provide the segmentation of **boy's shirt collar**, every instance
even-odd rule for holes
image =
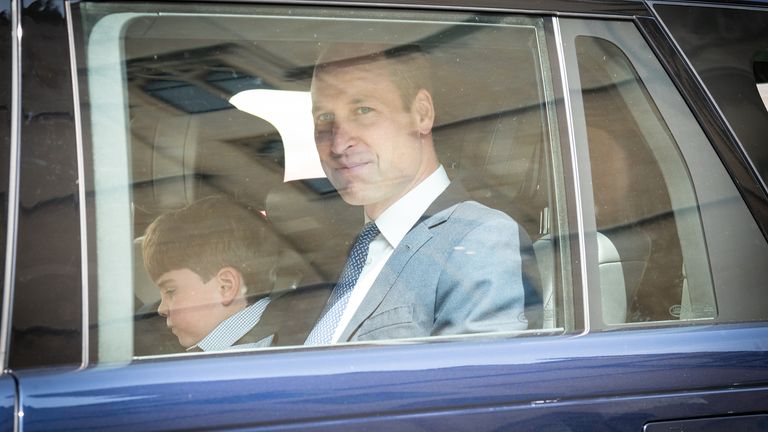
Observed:
[[[218,351],[231,349],[235,348],[240,349],[262,347],[271,345],[272,337],[266,338],[255,343],[251,343],[243,345],[233,345],[249,332],[259,321],[270,300],[268,296],[257,301],[223,321],[212,331],[197,344],[187,349],[187,351]]]

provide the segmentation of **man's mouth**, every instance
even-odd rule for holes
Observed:
[[[362,169],[370,163],[368,162],[358,162],[356,163],[341,163],[337,165],[336,170],[342,173],[353,173]]]

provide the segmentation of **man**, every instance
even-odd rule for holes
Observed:
[[[325,53],[315,68],[311,87],[316,144],[325,173],[347,204],[363,207],[366,219],[376,225],[370,246],[361,245],[362,255],[353,248],[350,258],[363,259],[362,269],[355,272],[350,259],[322,317],[307,340],[306,344],[504,331],[525,329],[523,280],[518,225],[506,214],[467,200],[450,182],[436,155],[432,135],[435,113],[424,54],[411,47],[386,49],[357,46],[335,46]],[[359,273],[351,278],[349,293],[337,294],[350,273]]]

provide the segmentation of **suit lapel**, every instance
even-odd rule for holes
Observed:
[[[340,337],[339,341],[348,341],[364,321],[370,317],[379,306],[392,288],[409,261],[433,236],[432,229],[448,220],[455,207],[447,208],[443,207],[441,211],[427,217],[430,211],[425,212],[425,217],[413,227],[396,248],[380,272],[366,296]],[[434,203],[430,210],[435,208]]]
[[[427,225],[419,222],[402,240],[380,272],[366,296],[342,334],[339,340],[346,341],[375,310],[381,303],[393,286],[405,266],[411,258],[432,236]]]
[[[469,195],[459,182],[453,181],[446,189],[429,207],[420,219],[403,239],[394,251],[376,279],[366,296],[340,337],[339,341],[348,341],[366,319],[370,317],[379,306],[392,288],[407,264],[418,250],[431,239],[432,235],[431,229],[443,223],[449,218],[455,204],[468,200]]]

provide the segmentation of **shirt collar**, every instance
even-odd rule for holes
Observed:
[[[187,351],[198,349],[204,351],[212,351],[225,350],[231,348],[235,343],[249,332],[259,321],[270,300],[269,297],[264,297],[223,321],[196,345],[187,349]]]
[[[436,198],[447,188],[450,182],[444,168],[441,164],[434,172],[383,212],[375,221],[382,235],[393,248],[397,247],[400,242]]]

